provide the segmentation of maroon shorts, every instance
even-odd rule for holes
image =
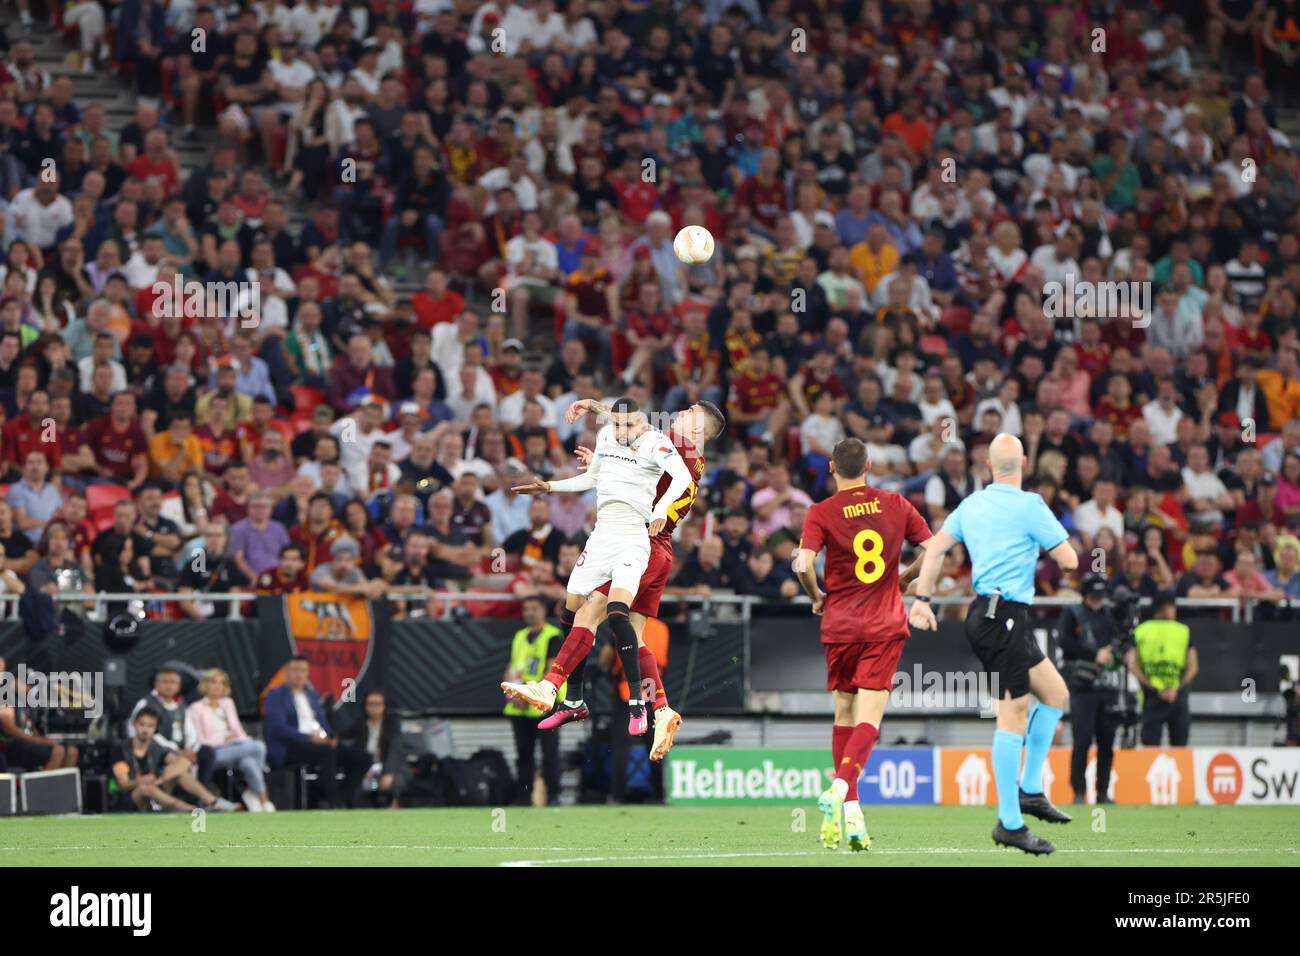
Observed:
[[[650,557],[646,569],[639,582],[637,592],[630,608],[630,612],[642,614],[647,617],[657,617],[660,601],[669,576],[673,561],[673,547],[670,541],[665,541],[657,536],[651,539]],[[610,584],[606,582],[596,590],[608,596]]]
[[[904,644],[904,639],[898,639],[876,642],[828,643],[824,645],[827,661],[827,690],[853,693],[860,689],[873,690],[892,690],[894,677]]]

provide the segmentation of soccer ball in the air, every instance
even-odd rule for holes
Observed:
[[[679,260],[689,265],[701,264],[708,261],[714,253],[715,245],[714,239],[708,229],[698,225],[690,225],[681,229],[675,237],[673,245],[674,251]]]

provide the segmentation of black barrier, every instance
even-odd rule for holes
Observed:
[[[1279,656],[1300,653],[1300,626],[1293,622],[1260,622],[1245,624],[1189,619],[1193,645],[1197,649],[1200,670],[1192,689],[1199,692],[1241,692],[1251,680],[1256,693],[1279,692]],[[825,658],[814,623],[785,620],[755,619],[751,624],[751,687],[756,691],[825,690]],[[910,674],[918,664],[924,671],[954,673],[979,672],[980,665],[967,643],[962,622],[943,620],[935,632],[915,632],[905,644],[898,670]],[[1048,649],[1053,652],[1052,621],[1034,621],[1030,628],[1048,630]]]
[[[218,666],[230,673],[236,707],[244,717],[258,718],[257,689],[262,683],[256,650],[262,631],[258,620],[144,621],[138,639],[128,652],[112,653],[104,642],[102,626],[91,624],[77,641],[30,640],[17,622],[0,622],[0,652],[11,671],[20,663],[38,671],[102,671],[107,658],[117,658],[124,664],[125,684],[117,699],[127,709],[149,690],[154,672],[167,661],[182,661],[198,669]],[[413,713],[478,714],[501,712],[504,702],[498,687],[506,667],[512,638],[523,622],[486,619],[444,620],[417,619],[392,623],[386,695],[392,708]],[[669,666],[664,676],[669,699],[698,712],[741,713],[745,706],[745,630],[742,622],[711,623],[703,630],[682,622],[670,624]],[[588,693],[597,710],[603,710],[609,693],[609,681],[598,681],[597,667],[587,668],[592,675]],[[609,640],[606,628],[599,631],[597,649]]]
[[[670,623],[669,663],[665,675],[667,691],[675,706],[697,713],[744,713],[747,691],[825,691],[825,661],[814,618],[755,618],[750,623],[696,620]],[[20,662],[39,671],[100,671],[109,656],[123,660],[126,682],[120,698],[128,706],[148,691],[153,672],[164,662],[177,659],[200,669],[216,666],[230,672],[237,706],[242,715],[257,718],[257,644],[261,628],[256,620],[145,621],[138,640],[128,653],[114,654],[105,646],[100,625],[90,625],[77,641],[30,640],[17,622],[0,622],[0,651],[11,671]],[[432,620],[394,621],[386,690],[392,707],[414,713],[483,714],[500,712],[503,702],[498,686],[506,667],[511,638],[522,622],[486,619]],[[1248,679],[1260,695],[1279,691],[1279,655],[1300,653],[1300,630],[1293,621],[1240,624],[1192,619],[1189,623],[1202,668],[1193,689],[1214,692],[1240,692]],[[910,673],[918,665],[928,671],[962,673],[980,670],[966,642],[960,621],[941,621],[938,631],[917,634],[907,641],[898,669]],[[599,680],[598,668],[589,667],[588,701],[603,711],[609,682]],[[596,647],[609,640],[603,627]],[[1033,626],[1051,629],[1050,620]]]

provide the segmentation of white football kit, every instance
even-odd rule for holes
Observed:
[[[650,556],[649,522],[666,516],[667,508],[683,494],[693,480],[690,471],[668,437],[656,430],[647,430],[628,446],[615,441],[612,426],[607,425],[598,433],[593,459],[584,474],[550,483],[552,492],[585,491],[594,487],[597,492],[597,523],[567,583],[568,592],[585,597],[609,581],[612,589],[623,589],[635,595]],[[655,496],[662,473],[668,473],[672,482],[655,506]]]

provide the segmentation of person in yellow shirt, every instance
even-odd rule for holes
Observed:
[[[1282,346],[1277,350],[1277,368],[1263,370],[1258,374],[1257,383],[1266,396],[1270,425],[1279,432],[1285,424],[1300,417],[1300,354],[1295,347]]]
[[[155,434],[149,445],[149,470],[152,477],[161,478],[179,487],[182,474],[189,472],[202,472],[203,456],[201,445],[193,433],[193,420],[190,413],[181,411],[173,414],[168,428]]]
[[[873,293],[882,278],[896,270],[899,264],[900,258],[897,248],[889,241],[888,232],[882,224],[876,223],[869,227],[866,239],[851,248],[849,255],[851,265],[857,270],[869,293]]]

